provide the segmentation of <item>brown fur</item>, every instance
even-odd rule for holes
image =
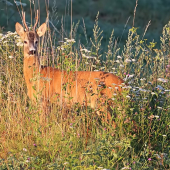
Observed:
[[[41,67],[39,61],[37,49],[38,41],[39,37],[45,33],[46,29],[46,23],[42,24],[37,31],[24,31],[23,27],[18,23],[16,23],[16,31],[21,37],[24,42],[24,75],[27,86],[28,94],[29,98],[33,101],[36,101],[36,97],[39,92],[41,101],[46,105],[49,102],[58,103],[56,104],[72,105],[77,102],[81,104],[85,103],[89,104],[92,108],[96,108],[96,103],[101,95],[104,98],[111,98],[113,93],[116,91],[114,86],[118,87],[118,91],[121,91],[120,84],[124,82],[123,80],[113,74],[100,71],[80,71],[74,72],[70,71],[70,72],[63,71],[50,67]],[[35,53],[30,55],[31,49],[35,49]]]

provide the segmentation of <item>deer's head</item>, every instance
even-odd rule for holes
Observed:
[[[22,25],[17,22],[15,25],[15,27],[16,31],[23,41],[24,43],[24,56],[30,57],[28,56],[33,56],[37,55],[37,50],[39,38],[40,37],[45,34],[46,30],[46,23],[43,23],[36,31],[35,29],[38,22],[38,9],[37,11],[37,16],[35,24],[32,31],[29,31],[29,30],[25,21],[25,13],[23,13],[23,22],[25,26],[26,30],[26,32],[24,29]]]

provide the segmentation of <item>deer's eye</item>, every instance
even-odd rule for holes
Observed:
[[[24,44],[27,44],[27,41],[24,41]]]
[[[37,42],[39,41],[35,41],[35,44],[39,43]]]

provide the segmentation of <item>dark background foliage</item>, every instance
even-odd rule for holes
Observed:
[[[120,46],[122,47],[125,43],[127,38],[128,30],[133,26],[134,10],[136,4],[136,0],[85,0],[87,1],[79,0],[72,0],[73,11],[72,9],[73,17],[73,22],[76,23],[80,21],[79,27],[76,35],[85,43],[83,20],[84,19],[86,30],[87,36],[88,38],[93,36],[93,32],[94,22],[98,11],[100,12],[99,17],[99,25],[103,31],[103,45],[108,42],[112,29],[114,29],[114,38],[118,40]],[[47,11],[51,12],[50,13],[50,21],[54,24],[50,24],[51,29],[57,28],[58,32],[56,33],[61,34],[61,21],[63,16],[63,25],[65,32],[65,37],[70,35],[67,33],[70,29],[70,10],[71,6],[70,4],[71,0],[36,0],[34,5],[33,0],[23,0],[20,2],[27,4],[26,6],[16,5],[14,0],[0,0],[0,23],[1,31],[14,31],[15,27],[14,26],[15,22],[22,22],[18,11],[21,11],[22,7],[26,13],[26,18],[27,22],[31,22],[31,14],[34,19],[34,9],[40,8],[41,14],[41,23],[45,21],[47,15]],[[149,41],[154,41],[159,43],[160,38],[163,26],[169,22],[170,18],[170,0],[138,0],[138,5],[136,10],[135,19],[135,27],[138,27],[138,33],[142,36],[149,21],[151,20],[151,24],[149,27],[145,37]],[[32,14],[30,8],[30,1],[31,2]],[[58,40],[62,38],[59,35]]]

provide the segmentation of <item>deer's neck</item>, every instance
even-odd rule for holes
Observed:
[[[32,79],[36,76],[39,71],[40,73],[40,66],[38,57],[37,55],[35,56],[24,56],[24,67],[23,71],[24,69],[24,74],[27,85],[30,84]]]

